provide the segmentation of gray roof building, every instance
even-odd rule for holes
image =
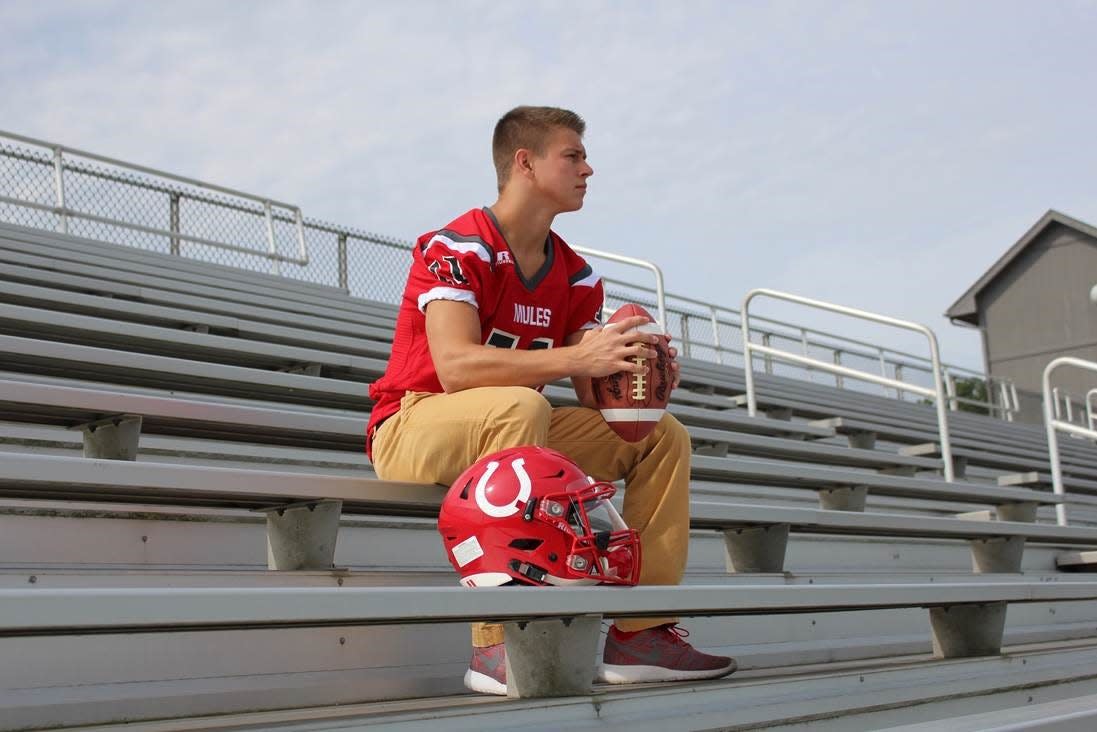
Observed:
[[[945,311],[951,322],[980,328],[982,335],[986,372],[991,378],[1010,380],[1029,395],[1021,401],[1024,421],[1042,421],[1038,398],[1044,366],[1055,357],[1066,355],[1097,361],[1097,310],[1089,295],[1097,280],[1097,228],[1051,209]],[[1097,382],[1092,374],[1070,369],[1056,372],[1055,383],[1080,400]]]

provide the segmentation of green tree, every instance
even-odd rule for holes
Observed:
[[[984,402],[988,402],[987,386],[985,380],[975,377],[955,379],[956,397],[970,399]],[[986,415],[991,412],[988,408],[976,405],[958,402],[958,410]]]

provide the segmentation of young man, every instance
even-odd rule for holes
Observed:
[[[690,441],[687,431],[668,413],[648,438],[634,444],[617,437],[594,407],[589,379],[621,371],[644,371],[629,358],[654,352],[627,332],[645,319],[627,318],[616,328],[597,325],[604,294],[599,276],[550,229],[556,214],[581,209],[592,172],[582,141],[585,124],[574,112],[550,107],[518,107],[505,114],[496,125],[492,145],[500,195],[491,207],[469,211],[441,229],[418,239],[396,327],[387,373],[369,388],[375,404],[367,430],[367,447],[378,475],[385,479],[451,484],[462,471],[484,455],[519,445],[547,446],[564,453],[598,481],[626,480],[623,519],[640,534],[643,556],[640,584],[679,584],[684,573],[688,545]],[[673,617],[618,620],[609,632],[599,674],[602,680],[619,683],[709,678],[726,675],[736,669],[734,659],[701,653],[686,642]],[[501,626],[482,624],[473,627],[473,658],[464,682],[475,691],[506,694],[505,657]],[[570,376],[582,407],[552,408],[537,390],[543,385]]]

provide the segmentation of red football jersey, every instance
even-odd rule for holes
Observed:
[[[399,410],[400,401],[407,391],[443,393],[429,350],[425,329],[425,308],[431,301],[443,299],[470,303],[478,310],[483,344],[499,347],[533,349],[560,346],[571,333],[597,325],[604,295],[600,276],[553,231],[546,241],[546,261],[539,271],[527,279],[520,273],[492,212],[488,208],[471,210],[441,230],[421,236],[413,249],[413,259],[398,315],[390,358],[385,374],[368,389],[375,403],[367,429],[367,452],[371,451],[373,428]]]

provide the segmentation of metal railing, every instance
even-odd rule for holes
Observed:
[[[660,268],[652,262],[645,260],[578,246],[571,246],[574,251],[587,257],[596,257],[619,263],[647,269],[652,273],[655,279],[655,304],[658,314],[658,323],[666,333],[668,326],[666,315],[666,299],[663,274]]]
[[[749,416],[755,416],[757,412],[757,398],[754,385],[753,358],[755,352],[780,360],[785,360],[855,379],[860,379],[895,389],[909,391],[934,400],[937,412],[940,446],[945,480],[951,482],[955,480],[946,408],[946,396],[937,340],[932,330],[926,326],[844,306],[811,299],[788,293],[765,289],[753,289],[743,299],[741,314],[744,354],[744,372]],[[929,389],[919,385],[850,368],[782,350],[763,344],[756,344],[750,341],[750,304],[757,297],[769,297],[917,332],[925,335],[929,343],[935,388]]]
[[[1057,435],[1058,431],[1090,439],[1097,439],[1097,431],[1092,428],[1091,414],[1087,415],[1090,419],[1086,427],[1073,424],[1068,414],[1067,421],[1060,420],[1056,410],[1057,398],[1050,384],[1050,378],[1053,371],[1060,366],[1071,366],[1097,373],[1097,363],[1073,357],[1058,357],[1050,362],[1044,369],[1042,380],[1044,419],[1047,436],[1050,467],[1054,494],[1061,497],[1065,497]],[[1056,513],[1057,523],[1062,526],[1067,525],[1065,504],[1061,503],[1056,505]],[[1096,393],[1097,389],[1093,389],[1087,395],[1087,410],[1089,407],[1089,395]]]
[[[931,382],[934,370],[931,360],[923,356],[825,331],[779,320],[755,315],[751,319],[751,334],[768,346],[777,340],[793,345],[806,357],[814,352],[841,367],[850,363],[873,364],[886,379],[892,373],[897,380],[903,380],[905,373],[922,375],[924,382]],[[668,330],[675,331],[680,341],[679,348],[685,357],[707,358],[721,364],[742,364],[743,350],[733,343],[742,329],[741,311],[668,292],[667,299]],[[1020,409],[1019,395],[1013,382],[986,378],[979,372],[956,365],[942,363],[949,409],[956,412],[963,403],[1010,422]],[[653,303],[654,292],[631,283],[606,277],[607,298],[620,302],[633,301],[643,304]],[[957,379],[975,379],[986,385],[986,400],[957,395]],[[904,390],[882,387],[885,396],[903,399],[908,395]],[[842,373],[834,373],[832,384],[839,389],[848,388]],[[764,369],[767,374],[774,374],[773,359],[765,356]],[[812,380],[813,367],[805,367],[807,379]],[[701,330],[707,331],[708,339],[698,334]]]

